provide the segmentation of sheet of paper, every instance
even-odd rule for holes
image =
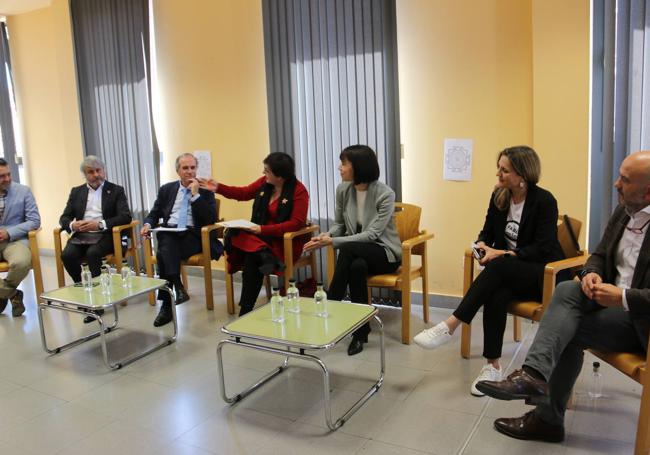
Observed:
[[[216,224],[222,227],[229,228],[249,228],[257,226],[256,224],[244,219],[236,219],[238,220],[224,221]]]
[[[203,178],[214,177],[212,173],[211,160],[211,151],[194,151],[193,154],[197,159],[198,163],[197,172],[197,178]]]
[[[444,141],[444,152],[443,175],[443,180],[464,181],[471,181],[472,167],[473,139],[460,139],[446,138]]]
[[[182,232],[187,231],[187,228],[180,228],[162,227],[159,227],[151,229],[152,232]]]

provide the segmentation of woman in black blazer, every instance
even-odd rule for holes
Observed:
[[[497,381],[501,379],[500,359],[506,322],[508,304],[515,299],[541,299],[544,267],[546,263],[564,258],[564,256],[557,238],[557,223],[558,215],[557,202],[551,193],[537,186],[541,171],[539,157],[531,147],[519,146],[505,149],[499,153],[497,161],[497,185],[491,197],[484,225],[475,244],[476,254],[481,257],[478,262],[485,267],[470,287],[452,316],[429,329],[424,330],[414,338],[415,343],[424,348],[433,349],[449,341],[461,322],[470,323],[483,304],[484,349],[483,354],[487,361],[479,376],[471,386],[471,393],[476,396],[484,395],[474,387],[479,380],[492,380]]]

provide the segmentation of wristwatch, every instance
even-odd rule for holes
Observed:
[[[98,226],[100,230],[105,230],[106,228],[106,224],[104,220],[100,220],[98,223]]]

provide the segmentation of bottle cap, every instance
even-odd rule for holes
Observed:
[[[323,286],[323,284],[324,283],[320,282],[315,283],[318,285],[316,286]]]
[[[289,283],[291,283],[295,284],[296,282],[296,280],[295,279],[291,279],[290,278]]]
[[[596,361],[595,362],[594,361],[592,365],[594,369],[595,367],[596,369],[600,367],[600,363]]]
[[[274,287],[272,288],[274,292],[277,291],[279,291],[279,288],[278,287]]]
[[[122,264],[128,264],[128,263],[127,259],[123,259],[122,262]]]

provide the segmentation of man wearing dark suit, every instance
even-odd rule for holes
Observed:
[[[105,165],[97,156],[89,155],[83,159],[80,169],[86,180],[85,184],[75,187],[71,191],[64,211],[60,218],[60,226],[71,235],[62,254],[62,261],[66,270],[76,284],[81,281],[81,263],[84,258],[88,264],[93,277],[99,276],[103,256],[113,253],[112,227],[130,223],[132,219],[125,192],[123,187],[106,181]]]
[[[494,423],[496,430],[514,438],[558,442],[564,439],[564,416],[569,397],[583,364],[583,349],[592,348],[606,352],[646,352],[650,325],[650,237],[648,233],[650,222],[650,152],[644,151],[629,155],[621,164],[619,177],[614,186],[618,190],[620,204],[611,216],[601,241],[589,259],[580,275],[581,281],[562,282],[556,289],[551,303],[544,315],[537,333],[522,368],[513,372],[505,381],[481,381],[476,387],[485,394],[498,399],[524,399],[529,403],[538,404],[535,409],[518,418],[499,418]]]
[[[189,297],[183,287],[180,278],[181,261],[193,255],[201,252],[201,227],[217,222],[216,204],[214,193],[200,188],[196,176],[198,161],[191,153],[185,153],[176,158],[176,170],[181,180],[165,184],[160,188],[153,207],[145,219],[141,233],[142,237],[149,237],[151,228],[159,225],[171,228],[186,229],[178,232],[158,232],[157,237],[158,242],[156,256],[160,278],[167,280],[177,293],[177,304],[186,301]],[[166,292],[160,292],[159,297],[162,301],[162,305],[153,325],[159,327],[172,321],[171,299]],[[220,242],[214,237],[211,242],[213,259],[217,259],[222,251]]]

